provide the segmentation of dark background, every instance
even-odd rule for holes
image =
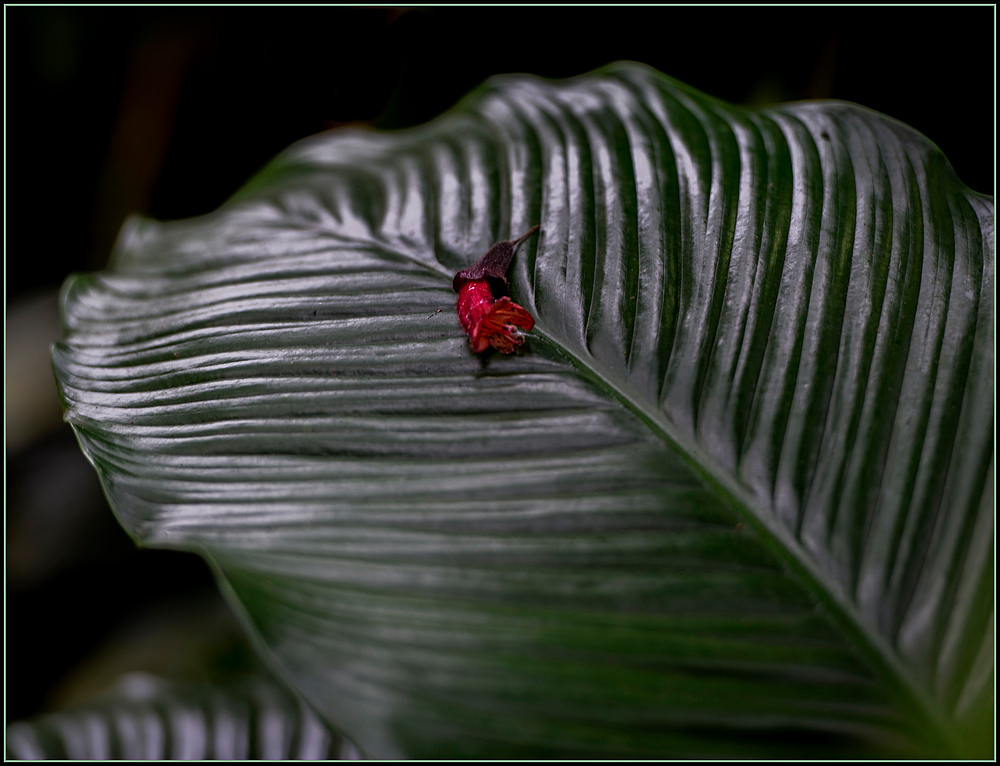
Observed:
[[[101,269],[125,215],[137,211],[163,220],[199,215],[217,208],[268,160],[297,139],[349,123],[397,130],[431,120],[492,74],[526,72],[553,78],[574,76],[621,58],[643,62],[714,96],[734,103],[760,105],[809,98],[834,98],[856,102],[908,123],[939,145],[968,187],[992,195],[994,180],[994,8],[548,8],[544,9],[158,8],[5,8],[6,19],[6,271],[8,388],[12,369],[39,367],[48,387],[27,385],[35,404],[8,397],[7,408],[39,408],[15,434],[8,421],[6,465],[7,548],[6,695],[8,721],[72,701],[126,669],[210,677],[247,664],[246,652],[215,593],[207,567],[194,555],[164,551],[138,551],[116,523],[68,427],[61,424],[45,350],[55,335],[54,294],[68,272]]]

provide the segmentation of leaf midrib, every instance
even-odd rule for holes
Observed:
[[[960,743],[955,733],[943,723],[946,719],[941,709],[924,690],[919,687],[883,636],[873,631],[837,583],[829,578],[785,527],[756,502],[752,494],[735,480],[732,474],[688,437],[673,426],[662,410],[650,407],[638,393],[630,390],[626,382],[615,382],[581,356],[572,352],[539,320],[530,336],[541,338],[590,382],[636,415],[654,435],[670,447],[706,485],[715,494],[759,535],[764,546],[789,568],[804,588],[824,606],[837,625],[904,705],[911,708],[921,722],[930,725],[935,736],[927,738],[945,744],[954,755],[960,752]]]

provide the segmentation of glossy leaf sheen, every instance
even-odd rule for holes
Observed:
[[[297,143],[212,216],[166,224],[137,219],[125,228],[108,272],[71,279],[65,290],[65,336],[53,353],[67,413],[124,526],[140,543],[204,551],[275,667],[334,726],[378,757],[813,757],[950,754],[992,747],[976,733],[993,717],[993,202],[964,188],[936,147],[904,125],[855,105],[821,101],[760,110],[733,109],[636,64],[618,66],[558,84],[527,77],[496,78],[428,127],[393,134],[336,131]],[[455,316],[451,277],[497,243],[541,222],[541,232],[520,245],[511,270],[511,297],[538,319],[524,350],[511,358],[473,354]]]

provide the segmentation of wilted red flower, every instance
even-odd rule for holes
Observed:
[[[520,330],[531,330],[535,321],[525,309],[512,301],[506,295],[508,284],[506,276],[516,245],[539,229],[541,225],[537,225],[516,240],[498,242],[474,265],[457,273],[453,281],[453,287],[458,294],[457,311],[460,323],[470,338],[470,344],[475,352],[480,353],[492,346],[504,354],[512,353],[524,342]]]

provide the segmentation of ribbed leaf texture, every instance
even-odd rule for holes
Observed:
[[[65,335],[53,352],[65,408],[122,524],[141,544],[202,550],[274,667],[330,723],[376,757],[830,757],[987,755],[993,751],[993,200],[964,188],[937,148],[897,121],[854,105],[821,101],[754,110],[732,108],[638,65],[621,64],[571,81],[495,78],[433,124],[400,133],[334,131],[292,146],[216,214],[176,223],[135,220],[122,232],[110,271],[69,280],[64,293]],[[542,230],[519,246],[511,273],[511,296],[538,319],[523,350],[513,357],[474,355],[455,317],[451,278],[499,240],[517,237],[539,222]]]
[[[137,673],[121,677],[115,688],[86,705],[10,725],[6,729],[6,759],[18,760],[321,760],[357,758],[358,752],[353,744],[331,734],[313,712],[270,683],[256,681],[215,688],[207,685],[170,683],[145,674]]]

